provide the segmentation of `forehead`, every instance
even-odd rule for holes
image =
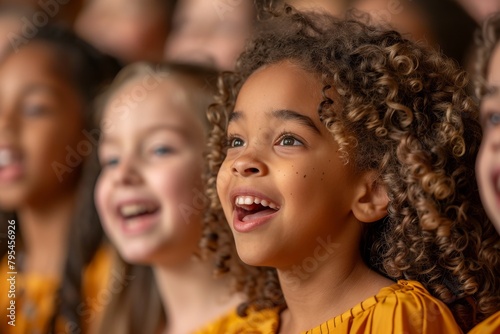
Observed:
[[[489,64],[488,69],[487,80],[488,92],[486,96],[484,96],[483,101],[486,105],[491,101],[497,101],[500,97],[500,44],[499,42],[493,51]]]
[[[18,51],[7,54],[2,60],[0,64],[0,71],[2,75],[17,73],[17,76],[28,79],[34,76],[56,76],[60,77],[62,76],[57,65],[58,61],[56,52],[50,44],[38,41],[31,41],[28,45],[21,47]]]
[[[194,0],[179,0],[175,12],[175,17],[189,18],[196,19],[194,23],[200,24],[201,22],[214,21],[223,24],[225,20],[244,22],[250,23],[253,19],[255,12],[253,5],[253,1],[243,0],[245,1],[229,1],[226,3],[218,1]]]
[[[66,64],[61,64],[62,60],[58,55],[51,44],[47,42],[32,41],[27,45],[21,48],[16,52],[12,52],[0,61],[0,92],[3,100],[7,96],[15,97],[25,93],[28,88],[36,86],[39,87],[46,87],[56,93],[56,97],[62,101],[76,101],[80,99],[80,93],[78,88],[70,77],[65,68]]]
[[[318,112],[318,106],[322,99],[321,95],[323,86],[318,75],[309,72],[303,69],[299,66],[289,61],[284,61],[279,63],[268,65],[259,69],[252,74],[243,85],[238,95],[236,102],[235,110],[240,111],[255,112],[260,110],[267,112],[279,109],[284,109],[293,110],[306,113],[319,118]]]
[[[175,76],[161,79],[158,85],[151,86],[151,79],[146,86],[142,76],[133,79],[126,83],[111,95],[104,109],[103,118],[103,122],[110,122],[115,126],[111,127],[111,133],[114,128],[117,132],[127,129],[127,134],[145,127],[156,125],[160,122],[167,122],[171,125],[182,127],[195,129],[199,132],[203,132],[202,126],[202,122],[193,108],[193,103],[190,102],[189,96],[185,88],[177,82]]]

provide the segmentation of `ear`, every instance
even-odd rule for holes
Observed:
[[[376,182],[376,172],[366,172],[361,178],[360,182],[358,185],[355,200],[352,209],[354,215],[360,222],[367,223],[378,221],[387,215],[387,209],[389,201],[386,188]]]

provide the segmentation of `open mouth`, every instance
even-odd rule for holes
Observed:
[[[147,217],[156,214],[159,210],[159,206],[154,203],[136,203],[132,204],[128,204],[122,205],[118,208],[119,214],[123,220],[131,220],[136,218]]]
[[[281,208],[277,204],[261,198],[253,196],[237,196],[235,199],[235,203],[237,218],[239,221],[246,222],[270,215],[275,213]]]
[[[160,220],[159,215],[161,211],[161,208],[159,204],[155,202],[144,201],[142,202],[136,202],[118,205],[117,213],[121,221],[121,227],[123,232],[128,235],[138,235],[150,231]]]
[[[23,174],[23,170],[21,160],[21,155],[13,149],[4,147],[0,149],[0,180],[5,181],[10,181],[14,180],[18,178]]]

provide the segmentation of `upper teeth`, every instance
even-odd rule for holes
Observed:
[[[13,163],[14,161],[14,154],[12,150],[7,149],[3,149],[1,150],[0,151],[0,167],[3,167]]]
[[[124,205],[119,208],[121,215],[125,216],[125,217],[139,214],[140,213],[149,212],[154,210],[154,208],[152,205],[142,204],[127,204],[129,205]]]
[[[253,196],[237,196],[235,199],[235,204],[238,205],[244,205],[259,204],[268,207],[272,209],[279,209],[278,205],[272,202]]]

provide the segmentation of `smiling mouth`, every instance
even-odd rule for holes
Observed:
[[[20,153],[9,148],[2,148],[0,151],[0,181],[13,181],[21,177],[23,173],[22,159]]]
[[[123,204],[117,208],[117,213],[121,221],[122,231],[128,235],[140,235],[149,231],[155,226],[156,226],[159,220],[159,214],[161,210],[159,204],[154,202],[137,202],[133,203]]]
[[[151,203],[138,203],[136,204],[129,204],[123,205],[119,207],[119,215],[125,220],[129,220],[142,217],[146,217],[152,215],[153,215],[159,211],[159,206],[155,204]]]
[[[237,196],[235,199],[235,208],[238,221],[246,222],[267,216],[271,215],[279,211],[280,207],[275,203],[253,196]]]

